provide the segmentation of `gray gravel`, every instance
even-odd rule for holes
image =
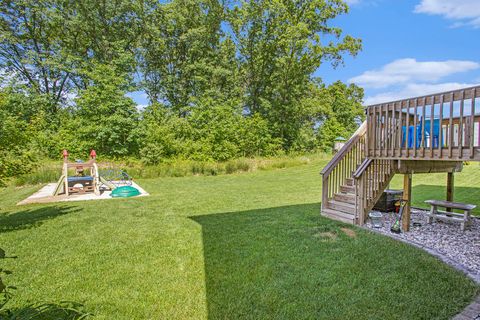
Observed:
[[[370,229],[417,246],[440,258],[445,262],[464,272],[480,284],[480,219],[472,217],[472,224],[464,231],[460,231],[460,223],[436,221],[431,224],[427,224],[427,216],[425,210],[412,209],[411,216],[411,225],[410,232],[398,234],[394,234],[389,230],[395,219],[394,213],[383,213],[383,228],[373,228],[369,220],[365,226]],[[420,223],[422,226],[413,226],[414,223]]]

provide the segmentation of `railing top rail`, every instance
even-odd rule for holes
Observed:
[[[360,178],[365,170],[367,169],[373,160],[374,159],[369,158],[365,158],[361,165],[360,165],[354,173],[353,176],[356,179]]]
[[[353,147],[360,139],[360,138],[366,134],[367,128],[367,123],[365,120],[361,125],[347,142],[334,156],[330,161],[323,169],[320,173],[322,175],[326,175],[330,173],[334,169],[337,164]]]
[[[417,106],[430,105],[432,104],[432,97],[435,104],[441,102],[440,98],[443,94],[444,97],[443,102],[446,103],[451,101],[451,97],[453,94],[453,101],[455,101],[472,98],[472,93],[475,89],[475,98],[480,96],[480,85],[470,87],[448,91],[425,95],[423,96],[414,97],[402,99],[369,105],[365,107],[367,109],[384,105],[388,105],[397,104],[401,103],[402,107],[405,106],[413,106],[416,104]],[[463,91],[465,94],[461,95]]]

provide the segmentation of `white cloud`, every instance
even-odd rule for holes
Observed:
[[[457,27],[465,25],[469,25],[480,29],[480,0],[421,0],[420,4],[416,5],[414,12],[417,13],[422,13],[432,15],[440,15],[448,19],[457,21],[451,27]]]
[[[465,83],[449,82],[451,83],[427,84],[411,83],[402,88],[397,91],[390,91],[367,97],[364,103],[365,105],[369,105],[393,101],[414,97],[422,96],[436,93],[460,89],[474,86],[479,84],[477,83]]]
[[[137,104],[136,108],[138,109],[136,110],[142,111],[149,106],[147,105],[149,104]]]
[[[367,71],[360,75],[349,79],[348,82],[357,84],[364,87],[371,88],[384,88],[393,85],[403,84],[409,82],[420,82],[424,81],[431,82],[435,82],[447,76],[457,73],[478,69],[480,64],[476,62],[470,61],[455,60],[419,62],[411,58],[399,59],[385,65],[380,69]]]

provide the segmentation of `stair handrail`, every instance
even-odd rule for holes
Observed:
[[[354,179],[359,179],[362,175],[364,171],[368,168],[373,161],[373,159],[371,158],[365,158],[361,165],[360,165],[354,173],[353,176]]]
[[[367,121],[364,121],[347,142],[334,156],[329,162],[322,170],[320,174],[324,176],[329,174],[335,167],[338,162],[350,151],[361,138],[361,137],[365,135],[367,130]]]

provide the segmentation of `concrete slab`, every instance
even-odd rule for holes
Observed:
[[[93,193],[75,194],[67,197],[66,195],[52,196],[57,183],[49,183],[32,195],[16,204],[21,205],[36,203],[64,202],[75,201],[98,200],[115,199],[110,196],[111,191],[101,187],[101,195],[96,195]],[[132,186],[136,188],[140,191],[140,195],[136,197],[138,197],[150,195],[144,189],[134,182],[132,182]],[[115,182],[116,185],[121,186],[120,182]]]

